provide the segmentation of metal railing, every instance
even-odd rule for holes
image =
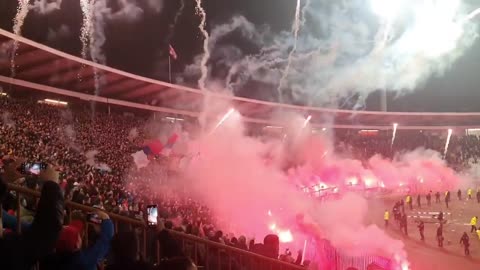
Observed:
[[[200,268],[208,270],[295,270],[305,269],[304,267],[264,256],[244,250],[211,241],[198,237],[175,231],[169,230],[169,232],[177,242],[186,256],[187,256]],[[107,212],[114,224],[115,233],[119,231],[119,224],[126,224],[130,230],[135,230],[140,236],[137,243],[141,257],[155,263],[160,263],[160,244],[157,238],[157,231],[147,226],[144,221],[130,218],[113,213]],[[22,197],[33,197],[38,199],[41,196],[39,192],[18,185],[8,184],[9,191],[16,191],[16,205],[17,233],[21,233],[21,204]],[[65,201],[65,208],[67,213],[66,220],[69,223],[72,219],[72,211],[80,211],[86,213],[98,211],[98,209],[70,201]],[[88,228],[91,224],[87,223],[84,237],[86,246],[88,244]],[[153,230],[155,239],[153,241],[154,245],[149,245],[152,241],[148,238]]]

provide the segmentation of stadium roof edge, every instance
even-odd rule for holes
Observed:
[[[194,112],[160,107],[119,100],[81,93],[40,84],[34,83],[0,75],[0,82],[38,90],[40,91],[78,98],[83,100],[92,101],[115,105],[123,106],[151,111],[183,115],[193,117],[198,117],[200,113]],[[313,128],[359,129],[368,129],[391,130],[393,126],[387,125],[357,125],[325,124],[317,124],[311,123]],[[457,126],[453,127],[447,126],[398,126],[398,130],[444,130],[450,128],[462,129],[477,128],[479,126]],[[247,122],[266,125],[270,125],[283,126],[284,123],[277,121],[251,118],[247,117],[242,118]]]
[[[258,104],[270,106],[278,108],[284,108],[307,112],[343,113],[353,115],[368,115],[391,116],[451,116],[455,117],[472,116],[480,116],[480,112],[397,112],[365,111],[344,110],[314,107],[278,103],[232,96],[208,91],[208,95],[226,100],[239,101],[254,104]],[[184,86],[172,84],[133,74],[113,68],[86,60],[82,58],[68,54],[17,35],[0,28],[0,34],[11,39],[50,53],[54,54],[60,57],[69,59],[76,62],[109,72],[147,83],[155,84],[161,86],[203,95],[207,94],[204,91]]]

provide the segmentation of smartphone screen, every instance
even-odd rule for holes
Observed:
[[[148,205],[147,208],[147,219],[148,225],[153,226],[157,225],[158,209],[157,205]]]
[[[88,223],[89,222],[96,224],[101,224],[101,220],[96,213],[88,213],[87,216]]]
[[[29,172],[35,175],[39,175],[41,170],[41,168],[40,164],[34,163],[36,164],[31,164],[33,165],[29,168]]]
[[[45,170],[47,165],[44,163],[24,163],[22,164],[21,173],[26,174],[40,175],[41,171]]]

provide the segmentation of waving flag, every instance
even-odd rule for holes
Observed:
[[[169,53],[171,57],[175,60],[177,60],[178,56],[176,52],[172,46],[170,44],[169,47]]]
[[[157,155],[162,152],[164,146],[163,145],[160,141],[156,139],[156,140],[147,141],[143,147],[142,149],[144,153],[148,156],[153,155]]]
[[[148,166],[148,165],[150,161],[147,156],[141,151],[139,151],[131,155],[134,159],[135,164],[138,169]]]
[[[167,156],[167,157],[170,156],[172,149],[174,145],[178,139],[178,136],[175,132],[167,141],[167,142],[164,148],[163,147],[162,155]]]

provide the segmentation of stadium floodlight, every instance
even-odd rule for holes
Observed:
[[[64,105],[68,105],[68,103],[63,101],[48,99],[44,99],[44,102],[53,104]]]

